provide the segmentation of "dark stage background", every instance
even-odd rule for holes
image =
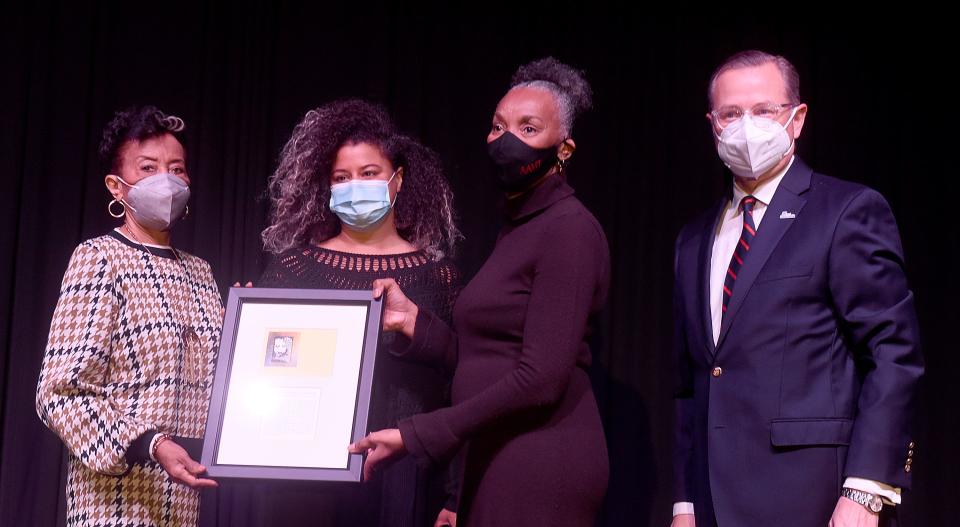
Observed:
[[[954,270],[958,241],[953,203],[955,145],[936,146],[937,126],[956,120],[944,44],[950,36],[934,28],[941,13],[892,13],[863,17],[814,16],[797,8],[763,17],[719,10],[696,18],[610,10],[559,2],[526,12],[486,5],[477,16],[438,11],[418,16],[398,6],[338,14],[324,7],[262,2],[151,3],[149,10],[102,3],[65,2],[2,9],[0,113],[0,526],[51,526],[63,523],[65,456],[59,440],[40,423],[33,409],[34,392],[50,319],[68,257],[79,241],[103,233],[113,226],[95,153],[101,130],[114,110],[132,103],[152,103],[186,120],[193,192],[192,217],[176,229],[173,243],[210,261],[223,292],[234,280],[256,280],[265,261],[258,238],[267,211],[262,192],[282,145],[306,110],[339,97],[360,96],[386,103],[402,128],[442,154],[456,194],[464,240],[458,261],[469,278],[490,250],[498,227],[497,197],[483,143],[492,111],[518,64],[550,54],[585,69],[595,91],[595,110],[584,117],[573,134],[579,147],[570,172],[571,182],[605,228],[612,248],[614,285],[595,347],[595,386],[608,437],[612,467],[609,493],[599,525],[665,525],[669,522],[671,390],[670,366],[672,242],[682,224],[720,195],[726,175],[715,153],[705,119],[705,87],[712,68],[732,52],[754,46],[786,55],[798,66],[810,114],[799,145],[800,155],[818,171],[872,185],[889,199],[900,223],[911,283],[916,295],[928,364],[919,406],[914,487],[900,510],[906,526],[946,525],[958,491],[957,382],[953,383],[958,284]],[[235,503],[227,493],[207,493],[203,513],[205,525],[258,525],[274,513],[253,502]]]

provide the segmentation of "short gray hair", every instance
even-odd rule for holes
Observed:
[[[521,66],[512,77],[510,89],[523,88],[531,88],[544,90],[552,94],[557,102],[558,110],[564,135],[569,136],[576,118],[585,111],[592,107],[592,90],[582,71],[563,63],[552,57],[546,57]]]
[[[573,106],[568,95],[561,90],[557,85],[551,82],[542,80],[526,82],[511,87],[511,90],[521,88],[529,88],[538,89],[549,92],[555,100],[558,108],[563,135],[568,136],[572,129],[575,117]]]
[[[752,67],[758,67],[770,63],[774,63],[780,72],[785,84],[789,103],[800,104],[800,81],[798,72],[792,63],[783,56],[775,55],[759,50],[747,50],[739,52],[728,58],[712,73],[708,88],[708,101],[711,108],[713,107],[713,96],[717,78],[722,74],[731,70]]]

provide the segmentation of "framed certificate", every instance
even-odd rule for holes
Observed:
[[[347,445],[362,438],[366,432],[372,379],[381,326],[382,304],[368,291],[298,289],[232,288],[229,294],[206,427],[201,461],[211,477],[338,481],[361,481],[363,456],[348,453]]]

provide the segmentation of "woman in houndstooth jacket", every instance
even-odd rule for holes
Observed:
[[[105,130],[100,152],[106,171],[105,183],[113,198],[107,209],[124,224],[108,234],[82,242],[74,251],[64,277],[50,332],[37,390],[36,409],[42,421],[61,438],[68,450],[67,524],[73,526],[196,526],[199,488],[217,485],[203,476],[205,469],[195,461],[203,433],[222,318],[220,296],[208,262],[170,246],[169,226],[185,214],[190,182],[181,135],[184,121],[148,106],[119,111]]]

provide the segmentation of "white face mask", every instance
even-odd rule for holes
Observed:
[[[785,157],[793,145],[793,140],[787,132],[786,126],[773,119],[754,117],[746,112],[741,118],[724,128],[718,138],[717,150],[720,158],[736,176],[746,179],[757,179],[773,167]],[[798,109],[794,108],[787,123],[792,121]]]
[[[129,187],[126,198],[122,200],[129,209],[139,224],[150,229],[161,231],[168,231],[173,224],[184,216],[190,193],[189,186],[180,178],[168,173],[153,175],[140,180],[135,185],[131,185],[117,175],[117,179]]]

